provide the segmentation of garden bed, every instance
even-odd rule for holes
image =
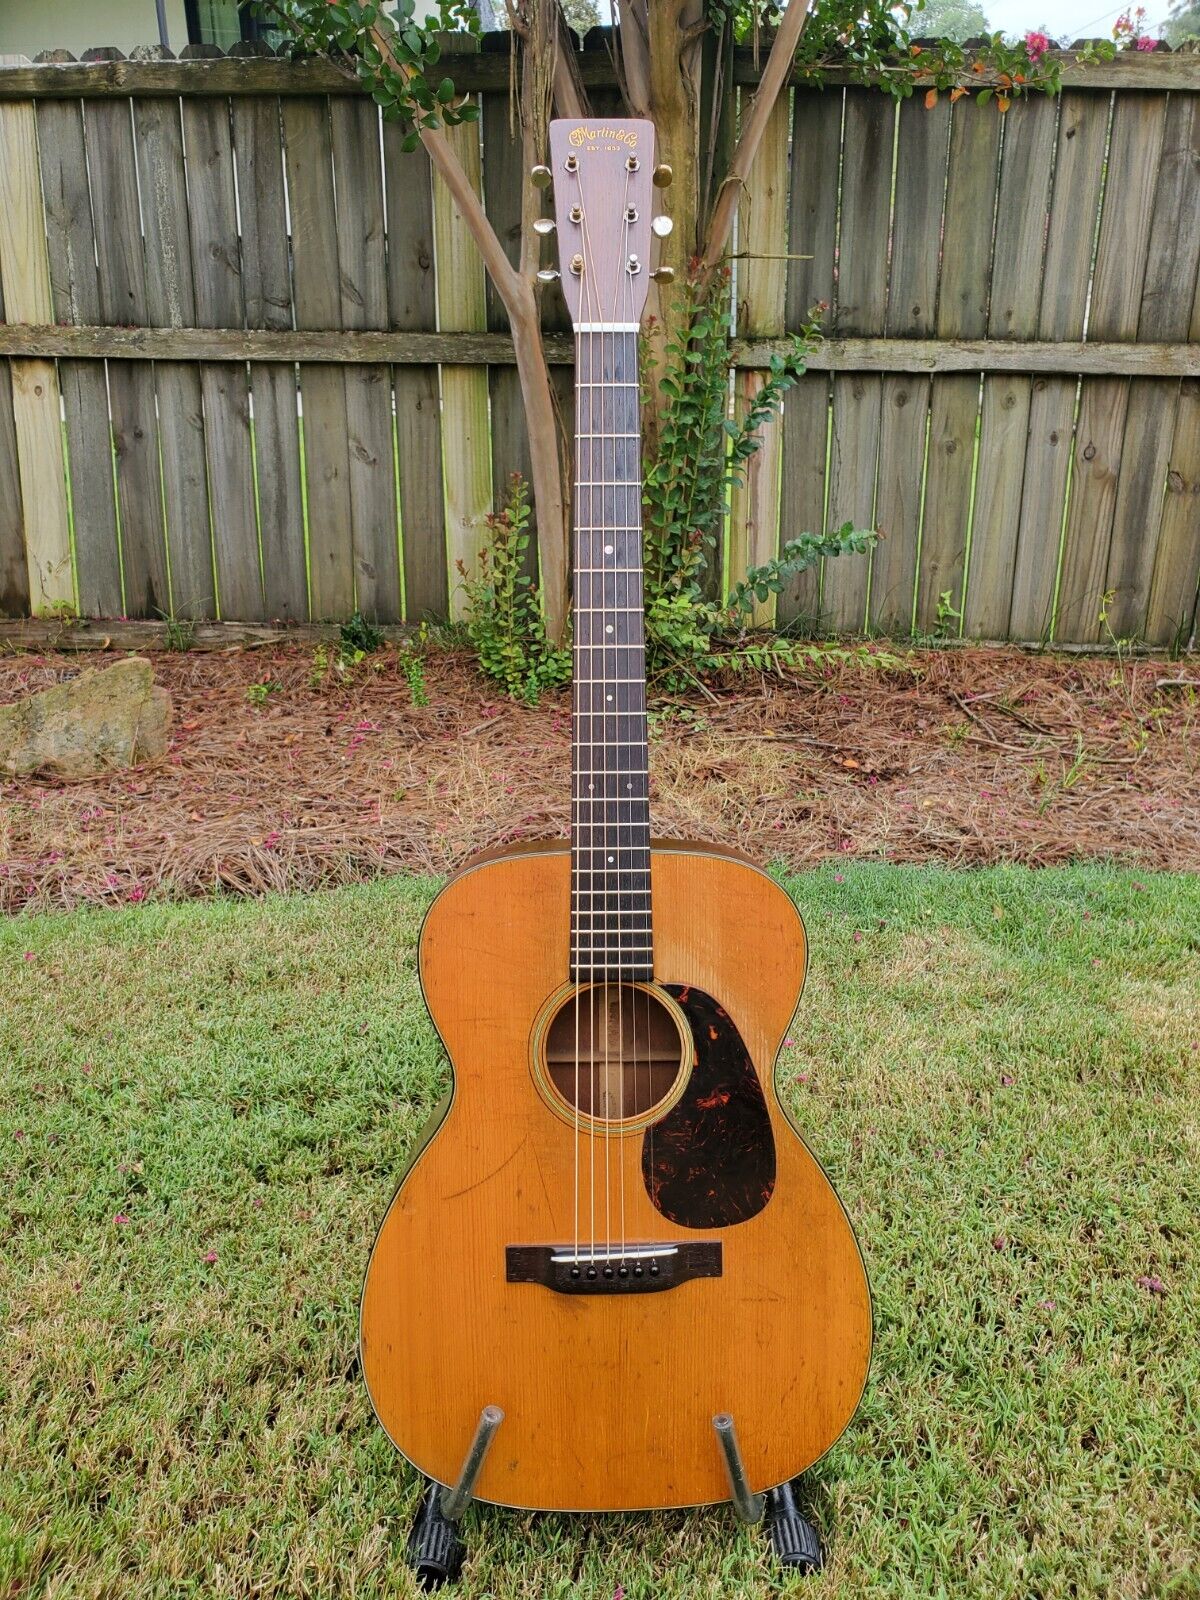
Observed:
[[[533,709],[501,699],[462,656],[432,652],[419,661],[394,645],[339,672],[330,647],[291,645],[226,652],[155,653],[156,674],[175,699],[171,752],[161,764],[69,786],[37,779],[0,784],[0,909],[46,908],[214,893],[305,889],[405,870],[444,873],[484,846],[567,831],[570,745],[569,694],[549,696]],[[657,833],[727,841],[792,869],[831,859],[1048,864],[1090,856],[1161,868],[1200,868],[1200,671],[1163,660],[1065,657],[992,649],[908,651],[898,671],[833,660],[792,681],[758,677],[654,707],[651,720],[653,821]],[[0,660],[0,704],[81,670],[77,655],[13,655]]]

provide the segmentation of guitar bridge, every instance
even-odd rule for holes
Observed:
[[[536,1283],[562,1294],[637,1294],[663,1291],[695,1278],[710,1278],[722,1276],[722,1244],[718,1241],[682,1241],[668,1244],[632,1244],[620,1250],[546,1245],[511,1245],[506,1248],[506,1280],[513,1283]]]

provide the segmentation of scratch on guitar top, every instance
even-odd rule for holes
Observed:
[[[510,1152],[506,1158],[490,1171],[480,1176],[464,1187],[444,1195],[442,1200],[450,1200],[463,1197],[478,1188],[488,1183],[506,1169],[517,1157],[528,1141],[529,1134],[527,1131],[519,1144]]]

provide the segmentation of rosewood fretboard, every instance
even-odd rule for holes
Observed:
[[[636,324],[596,325],[583,322],[576,329],[576,434],[571,972],[574,981],[615,978],[649,980],[653,970],[648,811],[648,762],[643,611],[638,343]]]

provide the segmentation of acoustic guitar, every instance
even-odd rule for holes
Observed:
[[[806,935],[792,899],[759,867],[729,848],[650,839],[642,568],[638,334],[650,273],[655,134],[649,121],[553,122],[550,137],[561,276],[577,339],[571,838],[510,847],[468,864],[438,893],[421,930],[418,967],[425,1000],[453,1067],[453,1089],[411,1163],[379,1229],[360,1306],[362,1368],[376,1415],[400,1453],[437,1484],[456,1485],[465,1469],[481,1499],[511,1507],[583,1511],[678,1507],[748,1497],[794,1478],[831,1447],[855,1412],[869,1365],[872,1309],[863,1264],[842,1204],[781,1106],[773,1080],[775,1059],[798,1002],[806,966]]]

